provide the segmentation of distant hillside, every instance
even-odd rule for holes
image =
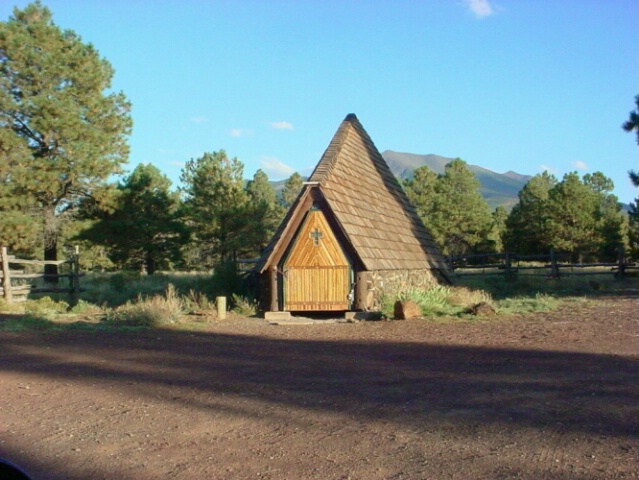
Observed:
[[[518,194],[521,188],[533,177],[510,171],[503,174],[499,174],[479,166],[468,164],[469,169],[474,172],[480,183],[480,191],[492,209],[500,205],[508,209],[518,202]],[[381,153],[394,174],[401,179],[411,178],[414,170],[422,166],[426,166],[438,174],[443,173],[445,169],[445,165],[454,159],[431,154],[422,155],[403,153],[388,150]]]

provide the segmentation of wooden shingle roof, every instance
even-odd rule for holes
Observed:
[[[351,247],[357,254],[366,270],[392,270],[435,269],[447,276],[448,269],[444,258],[390,169],[355,115],[350,113],[341,124],[308,181],[266,250],[258,266],[259,271],[265,270],[273,253],[279,247],[287,233],[287,227],[313,189],[318,189]]]

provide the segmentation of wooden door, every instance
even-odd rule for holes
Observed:
[[[350,308],[349,295],[351,288],[351,269],[348,260],[321,210],[310,210],[293,242],[293,246],[283,266],[284,276],[284,310],[291,311],[333,311],[346,310]]]

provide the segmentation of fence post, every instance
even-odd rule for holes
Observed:
[[[560,277],[559,270],[557,263],[556,255],[555,254],[554,249],[550,249],[551,272],[551,277],[557,279]]]
[[[80,282],[79,259],[79,246],[76,245],[74,249],[74,254],[72,258],[72,294],[76,302],[80,292]]]
[[[10,277],[8,257],[7,252],[7,248],[2,245],[0,255],[1,259],[2,271],[2,283],[4,300],[8,303],[12,303],[11,281]]]

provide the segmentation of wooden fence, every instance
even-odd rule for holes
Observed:
[[[498,275],[515,276],[521,272],[527,276],[542,276],[548,278],[560,278],[561,276],[613,274],[622,277],[632,270],[638,270],[638,265],[627,263],[622,250],[619,251],[618,260],[614,262],[584,263],[570,263],[571,254],[557,253],[551,250],[548,254],[532,255],[519,255],[511,252],[463,255],[449,258],[449,265],[452,271],[458,276],[481,275]]]
[[[1,247],[0,254],[1,267],[0,278],[3,297],[6,303],[11,303],[18,298],[23,298],[32,293],[67,293],[76,299],[81,290],[80,285],[80,278],[83,274],[79,273],[79,253],[77,247],[70,259],[58,261],[47,261],[20,259],[12,255],[7,255],[7,247]],[[27,273],[23,270],[12,270],[9,265],[35,265],[39,266],[50,265],[56,265],[60,266],[64,264],[70,264],[71,268],[70,273],[64,274]],[[69,287],[58,287],[53,284],[38,287],[31,282],[40,278],[57,280],[65,278],[69,281]],[[20,284],[16,284],[13,280],[20,282]]]

